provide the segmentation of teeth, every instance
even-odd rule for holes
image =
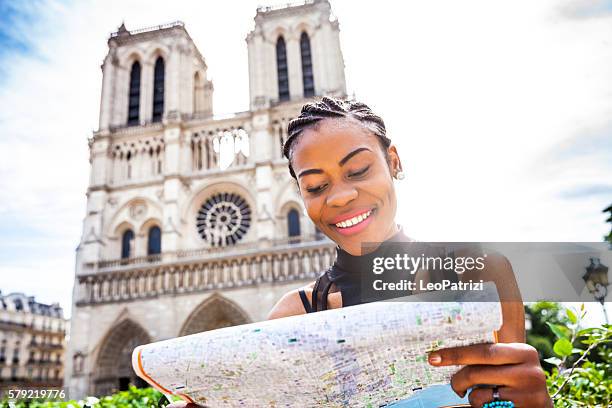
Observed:
[[[346,220],[336,224],[335,225],[340,228],[346,228],[357,224],[361,222],[370,216],[371,212],[371,210],[367,212],[368,213],[361,214],[348,220]]]

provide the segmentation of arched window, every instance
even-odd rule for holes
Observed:
[[[289,237],[300,236],[300,225],[299,214],[297,210],[293,209],[291,209],[288,213],[287,217],[288,231],[288,235]]]
[[[123,234],[122,238],[121,257],[122,259],[126,259],[130,257],[131,255],[131,249],[134,238],[134,234],[132,230],[126,230]]]
[[[148,236],[147,255],[161,254],[161,231],[158,226],[154,226],[149,229]]]
[[[83,372],[84,364],[84,355],[79,352],[77,352],[73,357],[73,372],[76,374],[80,374]]]
[[[135,125],[139,123],[140,97],[140,88],[141,70],[141,66],[139,62],[135,61],[132,65],[130,75],[129,93],[128,114],[128,125]]]
[[[276,50],[277,72],[278,79],[279,101],[284,101],[289,100],[289,85],[288,70],[286,48],[285,42],[282,36],[280,36],[277,41],[276,46]]]
[[[153,122],[161,121],[163,115],[164,107],[164,87],[165,67],[163,58],[161,56],[156,59],[154,70],[154,80],[153,103]]]
[[[301,61],[302,65],[303,87],[304,97],[309,97],[314,95],[314,82],[312,62],[311,55],[311,50],[309,37],[307,33],[303,32],[301,35],[300,39]]]

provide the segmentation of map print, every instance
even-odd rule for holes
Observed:
[[[380,407],[409,397],[417,391],[433,384],[448,383],[452,374],[461,367],[432,367],[427,362],[427,353],[435,349],[496,341],[494,331],[501,327],[501,308],[498,302],[394,302],[373,303],[219,329],[141,346],[134,350],[133,365],[138,375],[166,394],[182,395],[203,406],[222,407]]]

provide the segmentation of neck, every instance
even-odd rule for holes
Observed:
[[[380,256],[385,257],[393,253],[393,248],[385,247],[384,249],[379,245],[374,248],[368,248],[365,252],[360,255],[353,255],[345,251],[338,246],[336,249],[337,257],[334,263],[336,269],[331,273],[338,274],[336,278],[343,276],[344,278],[357,279],[361,276],[364,276],[371,272],[372,264],[371,258]],[[394,229],[396,233],[383,242],[406,242],[411,241],[404,233],[402,228],[395,224]]]
[[[373,245],[361,246],[361,253],[358,255],[353,255],[349,253],[345,250],[339,246],[336,248],[339,249],[351,256],[361,256],[369,254],[377,250],[382,242],[384,242],[398,238],[399,235],[404,235],[399,232],[403,232],[401,228],[398,224],[394,222],[389,231],[385,236],[384,240],[379,243],[371,243]]]

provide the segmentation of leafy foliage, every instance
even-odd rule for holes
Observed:
[[[130,386],[129,390],[118,392],[110,396],[99,398],[89,397],[85,400],[57,401],[29,400],[17,400],[11,406],[6,398],[0,401],[0,408],[87,408],[159,408],[168,404],[157,404],[164,395],[152,388],[138,388]]]
[[[545,347],[541,348],[543,343],[549,346],[552,342],[553,355],[543,360],[552,368],[547,372],[547,385],[556,407],[607,407],[612,406],[612,346],[612,325],[593,328],[581,328],[580,322],[585,315],[584,306],[578,311],[563,309],[560,305],[548,302],[541,302],[528,307],[528,313],[532,320],[532,330],[536,331],[535,338],[533,332],[527,339],[537,339],[537,343],[530,343],[539,350],[541,356],[550,351]],[[550,309],[544,315],[553,317],[548,321],[539,319],[546,308]],[[543,323],[548,327],[548,331],[544,330]],[[534,315],[537,321],[533,324]]]

